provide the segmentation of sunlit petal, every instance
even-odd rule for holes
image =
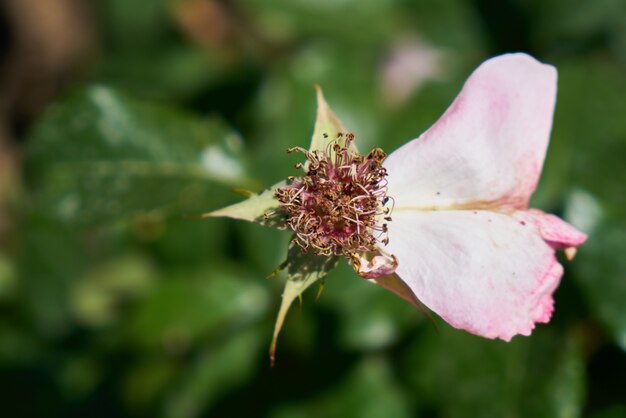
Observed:
[[[384,163],[389,173],[389,194],[395,198],[397,207],[416,208],[489,208],[493,207],[526,208],[531,194],[535,189],[542,167],[551,129],[556,92],[556,70],[551,66],[543,64],[525,54],[507,54],[490,59],[477,68],[464,85],[463,90],[441,118],[424,134],[393,152]]]
[[[550,318],[553,308],[552,294],[558,284],[563,271],[554,254],[554,249],[544,240],[535,224],[522,222],[514,216],[488,211],[459,210],[455,211],[397,211],[389,228],[390,244],[385,248],[398,258],[397,274],[411,289],[418,299],[453,326],[484,337],[508,340],[516,334],[529,335],[537,322],[547,322]]]

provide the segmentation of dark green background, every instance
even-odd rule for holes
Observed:
[[[0,415],[8,417],[346,417],[558,417],[626,418],[626,3],[622,0],[424,0],[269,0],[231,1],[100,0],[91,4],[95,48],[76,73],[47,108],[14,127],[22,180],[8,201],[12,228],[2,238],[0,250]],[[309,144],[315,113],[314,81],[322,86],[330,104],[365,149],[377,145],[389,152],[429,127],[450,103],[471,71],[482,61],[496,54],[524,50],[559,70],[559,89],[553,134],[543,176],[532,205],[563,217],[590,235],[573,262],[565,264],[566,273],[556,294],[556,312],[550,324],[538,326],[531,338],[517,337],[510,343],[485,340],[430,321],[405,302],[358,277],[344,264],[328,276],[321,301],[314,303],[315,290],[306,293],[300,310],[296,305],[289,316],[279,342],[276,368],[270,370],[267,352],[284,278],[264,279],[283,260],[290,234],[228,219],[195,220],[183,215],[206,212],[240,199],[231,188],[262,189],[296,172],[286,147]],[[406,96],[392,96],[382,76],[399,45],[407,45],[418,60],[435,63],[417,89],[404,88]]]

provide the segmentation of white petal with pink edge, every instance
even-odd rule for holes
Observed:
[[[574,227],[553,214],[547,214],[540,210],[534,209],[516,213],[516,217],[520,219],[520,222],[532,222],[538,229],[543,239],[555,249],[564,250],[568,248],[575,248],[583,244],[587,240],[587,235],[579,231]]]
[[[564,271],[554,256],[554,249],[543,239],[537,226],[511,215],[482,210],[430,211],[409,211],[397,210],[389,227],[389,244],[385,249],[398,258],[397,275],[407,284],[418,299],[453,326],[487,338],[498,338],[509,341],[516,334],[529,335],[537,322],[548,322],[553,309],[553,294]]]
[[[544,64],[525,54],[507,54],[490,59],[477,68],[467,81],[459,95],[441,118],[424,134],[393,152],[384,163],[389,173],[389,195],[394,197],[397,207],[429,209],[463,207],[504,207],[518,209],[527,207],[528,201],[537,184],[543,163],[551,129],[556,93],[556,70],[551,66]]]

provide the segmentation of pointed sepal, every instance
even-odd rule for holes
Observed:
[[[289,309],[294,300],[301,297],[302,293],[313,284],[327,275],[337,264],[338,260],[338,256],[323,256],[315,255],[309,252],[303,252],[299,246],[292,242],[288,251],[287,261],[282,265],[287,271],[287,279],[282,296],[281,304],[276,321],[272,340],[269,352],[271,365],[274,366],[277,339]]]
[[[348,132],[342,123],[329,106],[324,97],[321,87],[316,84],[315,86],[317,93],[317,113],[314,130],[310,146],[309,151],[328,151],[333,154],[332,145],[337,144],[342,147],[345,145],[345,140],[348,134]],[[358,152],[353,141],[350,146],[354,152]]]
[[[202,218],[217,217],[225,217],[253,222],[272,227],[283,229],[285,226],[283,215],[278,211],[279,207],[279,203],[275,196],[275,192],[277,189],[285,186],[286,182],[283,181],[276,184],[270,188],[258,194],[253,194],[247,199],[235,204],[207,213],[201,215]]]

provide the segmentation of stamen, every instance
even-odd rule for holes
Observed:
[[[386,221],[390,221],[388,202],[395,204],[394,200],[386,195],[387,191],[386,170],[381,166],[386,154],[378,148],[372,150],[365,158],[349,146],[355,138],[353,134],[347,133],[342,144],[343,133],[339,133],[336,139],[330,142],[324,151],[307,151],[300,147],[289,148],[288,153],[297,152],[304,153],[307,164],[298,163],[295,168],[303,170],[304,175],[298,178],[290,176],[288,185],[275,191],[281,210],[286,214],[287,224],[295,233],[295,242],[304,250],[311,250],[318,255],[343,255],[353,260],[356,253],[375,251],[377,243],[387,244],[387,224],[377,224],[380,215],[384,215]]]

